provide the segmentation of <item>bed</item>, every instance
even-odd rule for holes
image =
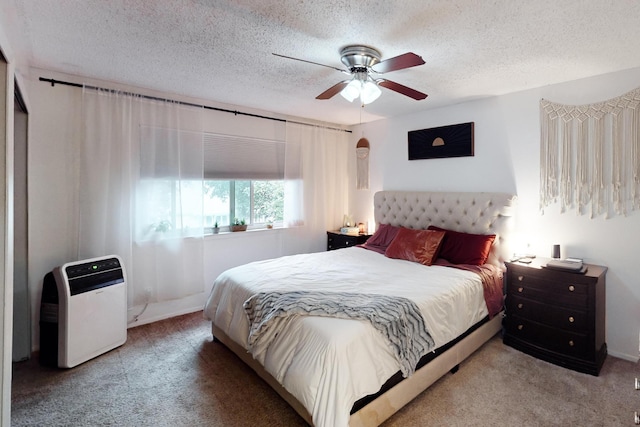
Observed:
[[[452,193],[383,191],[374,194],[374,214],[378,228],[369,245],[313,254],[303,254],[252,263],[225,271],[217,278],[204,310],[205,316],[212,321],[212,335],[234,352],[263,378],[312,426],[378,426],[446,373],[457,368],[461,362],[501,329],[502,279],[503,262],[507,256],[511,213],[516,197],[505,193]],[[480,258],[472,258],[468,249],[481,241],[485,251]]]

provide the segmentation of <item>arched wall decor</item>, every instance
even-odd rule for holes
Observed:
[[[540,149],[540,208],[542,212],[549,205],[559,201],[561,210],[576,209],[578,214],[586,214],[588,207],[591,218],[600,215],[607,217],[611,214],[626,215],[628,211],[640,208],[640,87],[621,96],[602,102],[580,106],[559,104],[544,99],[540,101],[541,142]]]
[[[359,190],[365,190],[369,189],[369,159],[370,145],[368,140],[364,137],[359,139],[356,145],[357,167],[357,171],[356,188]]]

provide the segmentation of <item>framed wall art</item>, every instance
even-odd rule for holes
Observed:
[[[409,160],[457,157],[474,156],[474,122],[465,123],[432,128],[412,131],[408,131],[408,156]]]

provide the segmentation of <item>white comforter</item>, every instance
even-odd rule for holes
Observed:
[[[205,316],[237,343],[247,349],[249,323],[242,304],[253,294],[272,290],[289,291],[307,288],[314,290],[394,295],[409,298],[418,305],[437,348],[452,340],[487,315],[480,276],[472,272],[441,266],[425,266],[412,262],[387,258],[375,252],[354,247],[335,251],[297,255],[253,263],[227,270],[217,278],[204,310]],[[399,370],[400,366],[384,338],[366,321],[321,317],[301,316],[292,319],[280,335],[263,351],[253,356],[309,411],[316,427],[339,427],[348,425],[351,407],[358,399],[377,392],[387,379]]]

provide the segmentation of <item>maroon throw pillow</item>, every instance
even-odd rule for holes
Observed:
[[[397,234],[385,252],[385,256],[391,258],[402,259],[419,263],[428,266],[432,264],[437,257],[440,246],[445,234],[443,231],[429,230],[416,230],[404,228],[400,228]]]
[[[439,257],[444,259],[454,264],[462,264],[481,265],[485,264],[496,236],[495,234],[487,235],[465,233],[441,228],[434,226],[428,226],[429,230],[443,231],[446,233],[439,252]]]
[[[387,248],[396,236],[400,227],[393,226],[388,224],[380,224],[378,229],[361,247],[383,254],[384,254]]]

